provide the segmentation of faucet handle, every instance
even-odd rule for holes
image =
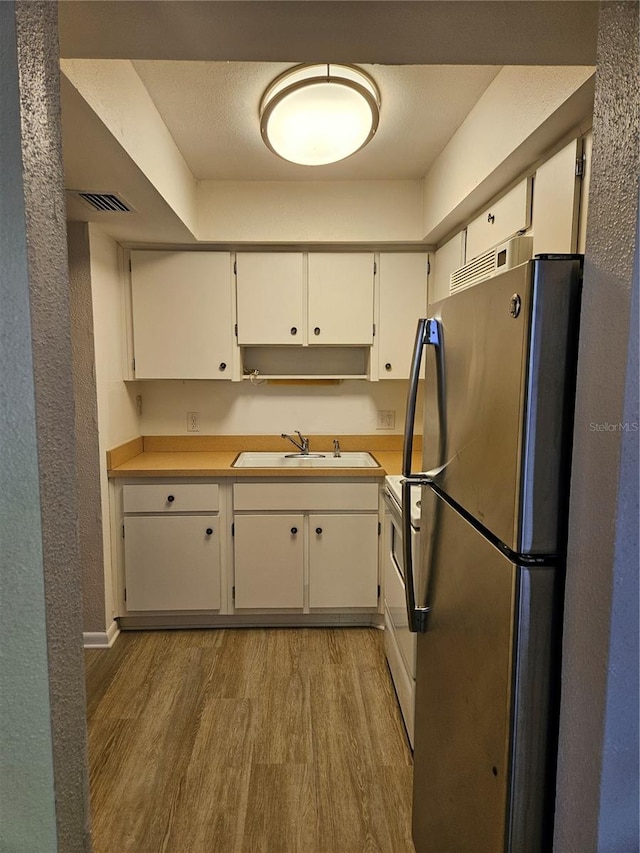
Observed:
[[[333,440],[334,453],[334,457],[340,457],[341,453],[339,441],[337,438]]]

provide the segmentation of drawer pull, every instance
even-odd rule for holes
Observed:
[[[291,533],[294,535],[296,535],[298,531],[298,528],[296,527],[292,527],[291,529]]]
[[[213,529],[209,527],[209,528],[206,529],[206,534],[209,536],[213,534]]]
[[[323,531],[324,530],[320,527],[317,527],[315,530],[316,534],[321,535]]]
[[[171,503],[174,502],[175,498],[174,495],[169,494],[167,498],[167,502]]]

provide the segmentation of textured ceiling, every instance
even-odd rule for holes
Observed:
[[[470,0],[320,0],[72,0],[58,0],[61,57],[132,60],[195,177],[202,180],[392,180],[421,178],[502,65],[592,65],[595,61],[599,3],[590,1]],[[353,62],[369,69],[382,89],[382,114],[379,132],[369,147],[341,163],[313,170],[280,161],[263,146],[258,131],[257,104],[266,85],[279,70],[298,62]],[[100,222],[117,240],[145,242],[162,240],[179,244],[194,238],[151,181],[72,86],[62,84],[64,156],[68,187],[120,191],[138,211],[135,215],[93,213],[69,196],[69,217]]]
[[[264,146],[260,137],[258,111],[260,97],[270,81],[291,65],[282,63],[224,62],[134,61],[134,66],[195,177],[200,180],[396,180],[421,178],[499,70],[496,66],[362,66],[376,80],[381,92],[382,105],[379,129],[374,139],[365,149],[338,164],[310,168],[289,163],[277,157]]]

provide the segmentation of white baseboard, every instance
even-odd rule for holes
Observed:
[[[113,621],[105,632],[83,632],[83,642],[84,648],[111,648],[120,633],[120,630],[117,622]]]

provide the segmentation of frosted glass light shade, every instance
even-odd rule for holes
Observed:
[[[373,80],[359,69],[349,66],[323,64],[297,66],[274,80],[263,96],[260,106],[261,133],[265,143],[275,154],[293,163],[313,166],[329,164],[344,159],[364,147],[374,136],[379,122],[380,96]]]

